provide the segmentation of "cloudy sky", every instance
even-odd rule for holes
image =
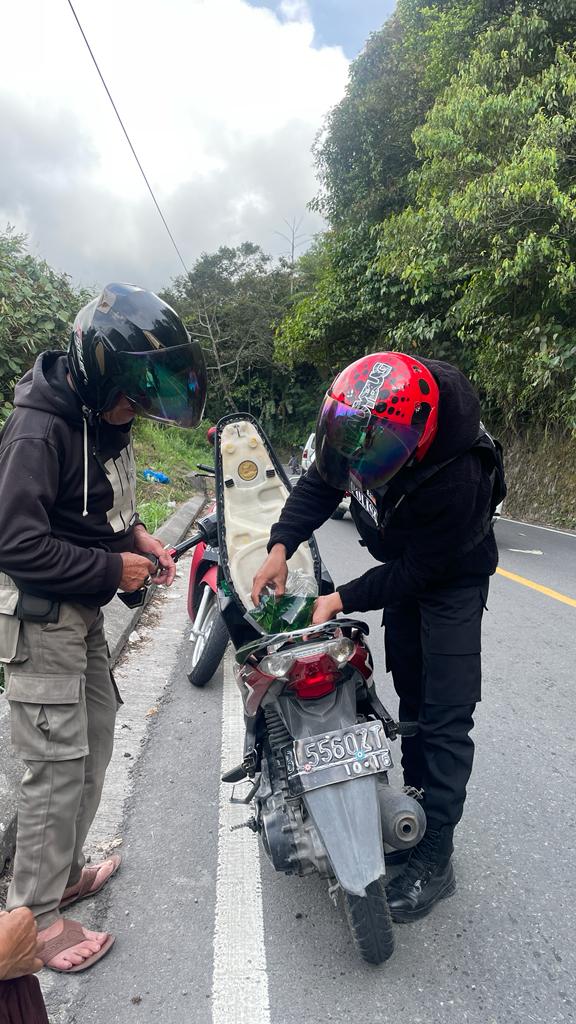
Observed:
[[[305,209],[316,190],[310,147],[326,113],[344,94],[350,60],[359,52],[369,32],[380,27],[395,5],[393,0],[157,0],[74,0],[74,6],[188,267],[201,252],[251,239],[277,255],[287,245],[275,232],[286,230],[284,220],[303,217],[301,231],[309,236],[323,227],[320,219]],[[0,63],[0,227],[8,222],[29,235],[31,249],[89,288],[118,278],[159,289],[182,269],[144,184],[81,37],[67,0],[21,0],[4,5],[0,17],[2,48]]]

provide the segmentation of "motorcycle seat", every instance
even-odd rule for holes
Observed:
[[[272,525],[277,521],[289,493],[286,485],[273,466],[270,454],[254,423],[249,420],[238,420],[223,427],[220,445],[221,471],[224,484],[224,521],[227,557],[227,570],[237,595],[246,610],[252,608],[251,593],[253,577],[267,556],[267,545]],[[314,563],[310,547],[307,543],[300,546],[288,563],[289,570],[299,569],[310,575],[314,576]]]

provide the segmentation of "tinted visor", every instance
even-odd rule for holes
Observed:
[[[396,423],[373,415],[369,410],[352,408],[331,397],[326,397],[320,413],[316,430],[316,464],[321,477],[329,484],[341,490],[349,490],[351,480],[365,491],[377,489],[389,481],[409,459],[414,452],[422,433],[422,425],[415,425]]]
[[[206,372],[203,354],[198,342],[192,341],[185,345],[144,352],[116,352],[117,371],[114,376],[114,382],[122,392],[136,407],[136,411],[149,418],[184,427],[198,426],[203,413],[206,396]]]

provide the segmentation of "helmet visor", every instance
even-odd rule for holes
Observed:
[[[316,427],[316,462],[319,473],[326,482],[341,490],[346,490],[355,485],[365,491],[383,486],[395,475],[414,453],[422,432],[422,426],[403,423],[395,423],[372,414],[369,410],[352,408],[327,395],[321,410]]]
[[[184,427],[193,427],[198,425],[202,417],[206,396],[206,373],[203,353],[198,342],[193,341],[185,345],[144,352],[118,352],[115,357],[117,367],[115,382],[120,390],[136,407],[136,411],[149,418]]]

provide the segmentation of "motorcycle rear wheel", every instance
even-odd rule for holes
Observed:
[[[356,949],[361,959],[370,964],[380,965],[390,958],[394,950],[394,931],[387,900],[384,879],[380,878],[366,887],[366,896],[362,897],[344,891],[344,899],[346,916]]]
[[[217,670],[224,656],[229,637],[228,631],[219,609],[216,596],[211,590],[201,623],[194,619],[194,628],[198,631],[195,639],[191,640],[192,650],[189,660],[190,669],[187,674],[190,682],[195,686],[200,688],[205,686],[212,678]],[[203,584],[200,591],[200,599],[202,596],[202,591],[207,584]]]

